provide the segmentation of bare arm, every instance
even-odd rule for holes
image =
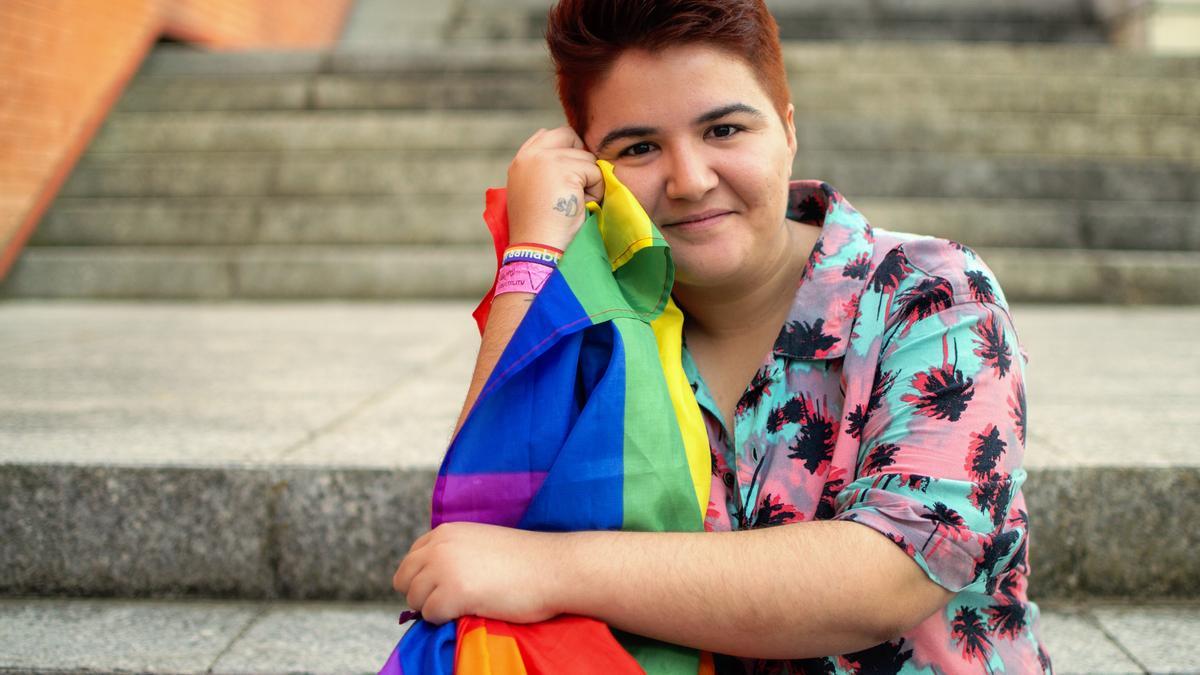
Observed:
[[[732,655],[786,659],[833,655],[860,650],[897,637],[946,604],[954,595],[930,580],[919,566],[885,537],[864,525],[840,521],[817,521],[742,532],[688,533],[583,532],[559,535],[556,586],[550,600],[558,611],[596,617],[617,628],[669,642]]]
[[[672,533],[612,532],[544,533],[466,522],[444,524],[418,539],[395,574],[393,585],[428,620],[438,624],[468,614],[521,623],[541,621],[563,613],[591,616],[626,631],[700,649],[757,658],[806,658],[852,652],[896,638],[948,603],[954,594],[931,581],[916,563],[884,536],[861,524],[841,521],[814,521],[755,530],[721,533]]]
[[[541,129],[526,140],[516,154],[508,170],[507,191],[510,238],[511,243],[537,243],[565,250],[586,219],[585,203],[589,200],[600,201],[603,197],[603,179],[595,159],[572,129],[564,126],[549,130]],[[457,433],[500,357],[533,300],[534,293],[504,293],[494,299],[482,339],[480,350],[465,402],[455,427]]]

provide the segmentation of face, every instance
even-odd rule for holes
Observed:
[[[791,104],[783,121],[744,60],[723,51],[703,46],[680,46],[654,54],[636,49],[621,54],[609,74],[590,91],[584,142],[598,157],[613,162],[616,177],[631,190],[671,246],[679,284],[697,287],[719,287],[752,282],[785,254],[787,188],[796,147]]]

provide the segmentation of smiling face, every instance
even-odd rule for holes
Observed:
[[[751,283],[788,252],[786,214],[788,182],[796,147],[791,104],[782,121],[748,65],[740,58],[710,47],[689,45],[670,48],[653,55],[643,50],[627,50],[617,60],[609,73],[589,92],[585,143],[598,157],[613,162],[616,177],[631,190],[671,246],[677,269],[677,283],[685,286],[714,287]]]

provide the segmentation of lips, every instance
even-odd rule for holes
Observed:
[[[674,226],[698,223],[720,216],[732,213],[732,211],[720,209],[712,209],[694,214],[690,214],[666,223],[665,226]]]

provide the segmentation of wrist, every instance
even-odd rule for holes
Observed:
[[[546,594],[545,601],[547,607],[553,615],[566,614],[587,615],[584,595],[587,591],[589,584],[588,575],[585,569],[586,540],[590,532],[568,532],[564,533],[545,533],[542,547]],[[596,583],[593,578],[590,583]]]
[[[573,239],[578,227],[567,230],[559,226],[558,228],[510,228],[509,241],[514,244],[519,243],[539,245],[564,251]]]

